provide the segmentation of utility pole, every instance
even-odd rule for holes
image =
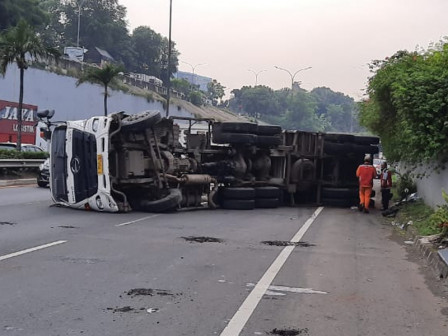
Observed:
[[[286,72],[290,75],[291,79],[291,91],[293,88],[295,75],[296,76],[299,72],[307,70],[312,68],[313,67],[308,67],[297,70],[293,75],[289,70],[276,66],[274,66],[275,68]]]
[[[261,70],[257,72],[253,71],[255,70],[248,69],[248,71],[253,73],[255,76],[255,86],[257,86],[258,80],[258,75],[263,72],[265,72],[268,70]]]
[[[82,6],[85,0],[81,0],[81,1],[78,0],[78,19],[77,36],[77,46],[79,49],[79,42],[80,30],[80,26],[81,10]]]
[[[183,61],[181,62],[184,63],[188,65],[192,68],[192,74],[191,81],[193,86],[195,86],[195,70],[198,66],[205,65],[206,65],[206,63],[202,63],[194,65],[194,66],[191,64],[187,62]]]
[[[171,82],[170,67],[171,69],[171,51],[172,53],[171,46],[172,43],[171,38],[171,34],[172,28],[171,30],[172,24],[172,0],[170,0],[169,21],[169,39],[168,54],[167,77],[168,75],[167,92],[167,100],[166,113],[166,117],[170,116],[169,115],[170,98]]]

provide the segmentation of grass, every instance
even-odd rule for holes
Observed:
[[[429,219],[431,215],[435,212],[431,207],[425,204],[421,199],[417,201],[408,203],[402,205],[399,211],[396,216],[393,220],[399,223],[407,223],[410,221],[414,222],[410,228],[414,229],[416,234],[420,236],[424,236],[436,234],[441,232],[441,230],[434,228]]]

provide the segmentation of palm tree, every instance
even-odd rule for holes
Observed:
[[[107,108],[108,88],[111,84],[115,83],[117,78],[119,74],[123,72],[124,69],[120,66],[115,65],[107,63],[106,65],[101,68],[89,68],[81,77],[77,82],[77,86],[87,81],[93,83],[102,84],[105,90],[104,93],[104,115],[107,116],[108,114]]]
[[[28,62],[41,58],[46,58],[52,55],[57,59],[59,55],[59,52],[53,48],[46,47],[40,38],[35,32],[32,26],[22,19],[18,23],[17,25],[5,31],[0,34],[0,73],[5,76],[8,65],[15,62],[20,70],[20,85],[18,111],[18,123],[17,146],[17,150],[21,152],[22,128],[22,115],[24,84],[24,72],[28,67]]]

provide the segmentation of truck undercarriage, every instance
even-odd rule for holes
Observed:
[[[357,199],[355,170],[365,154],[374,154],[378,152],[378,138],[334,133],[329,134],[298,131],[285,131],[274,125],[263,125],[247,122],[215,122],[209,119],[184,118],[178,117],[162,118],[159,112],[146,112],[130,116],[122,112],[106,117],[97,117],[81,122],[67,122],[54,128],[51,144],[50,185],[55,202],[70,206],[92,208],[102,211],[129,211],[133,209],[152,212],[162,212],[181,208],[220,207],[231,209],[252,209],[256,207],[270,208],[285,204],[305,203],[339,205],[354,205]],[[86,192],[76,195],[77,174],[81,174]],[[69,193],[74,188],[76,196],[72,202],[63,193]],[[58,170],[64,170],[67,182],[63,188],[64,180]],[[76,133],[83,134],[76,144]],[[67,135],[57,135],[62,128]],[[68,187],[72,173],[73,187]],[[65,161],[57,161],[60,156],[65,156]],[[75,171],[77,161],[80,167]],[[65,145],[65,155],[61,148]],[[104,206],[109,201],[111,206]],[[100,189],[105,196],[99,194]]]

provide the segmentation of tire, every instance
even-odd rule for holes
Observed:
[[[256,133],[257,135],[266,136],[280,135],[282,133],[282,129],[281,126],[275,125],[258,125]]]
[[[329,198],[322,198],[322,203],[323,205],[339,207],[349,207],[353,206],[358,205],[359,201],[355,199],[351,199]]]
[[[270,186],[265,186],[267,187],[258,187],[254,188],[255,190],[255,198],[258,199],[264,198],[268,199],[273,198],[279,198],[281,190],[279,188]]]
[[[225,209],[236,210],[251,210],[255,208],[255,201],[253,200],[223,200],[221,203],[221,207]]]
[[[255,207],[258,208],[275,208],[279,207],[280,203],[278,198],[258,198],[260,199],[255,199]]]
[[[379,152],[379,148],[377,146],[373,145],[374,146],[368,145],[363,145],[353,144],[352,147],[352,152],[356,154],[376,154]]]
[[[127,131],[141,131],[147,128],[152,126],[161,120],[161,114],[157,111],[148,111],[138,114],[130,115],[122,119],[121,124],[122,122],[122,130]]]
[[[348,142],[353,142],[355,137],[355,136],[351,134],[333,133],[326,133],[328,134],[324,134],[324,139],[325,141],[334,142],[341,142],[339,143]]]
[[[354,138],[354,142],[355,144],[366,145],[375,145],[379,144],[380,140],[379,137],[373,136],[355,136]]]
[[[141,200],[138,205],[139,209],[143,211],[152,212],[163,212],[175,209],[179,206],[182,200],[182,194],[180,189],[174,188],[168,190],[168,195],[158,200],[153,201]]]
[[[315,166],[313,162],[308,159],[300,159],[296,161],[295,161],[293,165],[292,164],[291,175],[291,182],[295,183],[306,182],[314,182],[315,178],[314,177],[315,170]]]
[[[255,197],[256,193],[254,188],[242,187],[223,187],[225,188],[220,188],[219,193],[221,199],[224,200],[253,200]]]
[[[324,144],[324,152],[325,154],[334,155],[345,155],[348,153],[352,152],[352,147],[353,145],[349,143],[340,143],[325,141]]]
[[[218,144],[228,144],[226,143],[235,144],[252,144],[256,143],[257,136],[253,134],[239,133],[225,133],[213,131],[213,142],[217,143]]]
[[[222,132],[233,133],[243,133],[256,134],[258,126],[258,125],[254,123],[240,122],[223,122],[219,124],[218,125]]]
[[[359,189],[351,188],[341,188],[323,187],[322,190],[322,198],[329,199],[353,199],[359,196]]]
[[[37,181],[37,185],[42,188],[46,188],[48,186],[48,182],[45,182],[38,179]]]
[[[258,135],[257,138],[257,142],[256,140],[257,145],[264,146],[274,146],[281,145],[282,143],[282,138],[279,136],[274,135],[270,136],[266,135]]]

